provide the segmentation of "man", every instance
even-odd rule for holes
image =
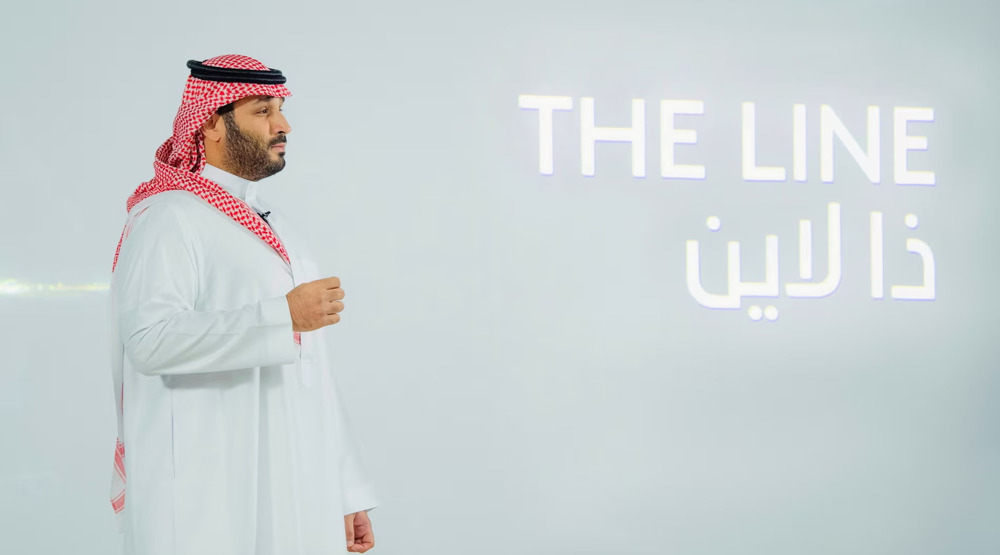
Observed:
[[[227,55],[187,64],[191,69],[171,137],[156,151],[154,179],[139,186],[127,203],[129,215],[113,264],[109,307],[112,359],[119,432],[112,486],[112,504],[125,537],[126,555],[305,555],[368,551],[374,543],[368,511],[378,504],[361,470],[357,448],[327,361],[324,334],[340,320],[344,294],[337,277],[321,278],[307,249],[287,220],[257,197],[257,182],[283,169],[289,126],[280,109],[289,93],[282,74],[247,56]]]

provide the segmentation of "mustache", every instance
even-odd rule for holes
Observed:
[[[283,135],[277,139],[270,144],[269,146],[274,146],[278,144],[282,144],[287,143],[287,138]]]

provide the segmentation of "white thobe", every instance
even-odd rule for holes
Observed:
[[[111,284],[110,303],[112,362],[123,365],[123,440],[125,445],[126,501],[121,519],[126,555],[314,555],[346,552],[343,515],[373,508],[378,502],[361,469],[357,448],[332,375],[325,347],[329,327],[301,334],[301,346],[294,341],[291,317],[285,294],[297,285],[320,278],[314,259],[282,215],[256,196],[256,184],[207,164],[203,174],[258,211],[271,210],[268,221],[288,251],[291,267],[270,245],[195,194],[180,190],[154,194],[132,207]]]

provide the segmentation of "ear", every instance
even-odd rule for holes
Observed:
[[[225,126],[221,116],[217,113],[213,113],[209,119],[201,126],[201,131],[202,131],[206,141],[210,141],[217,142],[221,141],[225,134],[224,130]]]

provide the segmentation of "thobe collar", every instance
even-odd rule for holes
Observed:
[[[255,212],[262,212],[257,197],[257,183],[231,173],[210,164],[206,163],[202,171],[201,176],[218,184],[235,197],[247,203]]]

